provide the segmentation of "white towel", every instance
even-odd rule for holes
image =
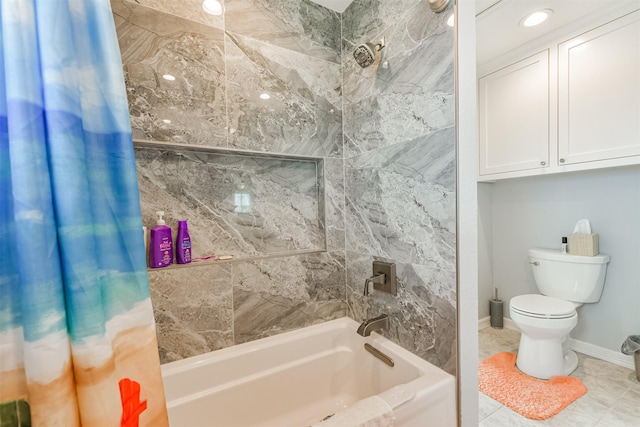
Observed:
[[[376,395],[359,401],[348,407],[338,412],[331,417],[315,424],[311,427],[393,427],[395,418],[392,407],[384,400]]]

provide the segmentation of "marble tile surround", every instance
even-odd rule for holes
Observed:
[[[344,265],[344,255],[326,252],[286,258],[276,258],[256,261],[242,265],[234,276],[234,322],[235,344],[273,335],[306,326],[346,316]]]
[[[346,310],[344,257],[340,254],[325,252],[319,253],[240,262],[195,265],[150,270],[149,275],[152,299],[157,327],[161,362],[166,363],[203,353],[345,316]]]
[[[414,140],[365,153],[346,160],[346,215],[349,226],[347,232],[347,250],[432,266],[439,269],[455,271],[455,231],[454,152],[447,143],[453,139],[453,129],[449,128]]]
[[[293,51],[340,64],[340,15],[309,0],[292,1],[288,0],[225,0],[226,30],[235,34],[239,34]]]
[[[231,263],[214,266],[208,265],[168,269],[154,269],[149,271],[150,290],[156,323],[161,364],[223,348],[234,344],[233,335],[233,301],[232,268]]]
[[[344,240],[344,163],[342,157],[341,65],[340,16],[307,0],[225,0],[223,17],[211,17],[201,13],[200,0],[111,0],[124,66],[134,139],[275,153],[325,157],[320,163],[298,162],[296,167],[283,167],[283,161],[266,160],[260,155],[235,162],[222,161],[213,154],[171,155],[161,149],[136,149],[144,224],[154,225],[155,210],[164,210],[172,227],[179,218],[188,218],[195,255],[231,253],[239,257],[230,263],[196,264],[149,271],[151,290],[158,329],[161,358],[164,363],[346,315]],[[237,213],[230,198],[242,185],[249,193],[254,204],[251,213]],[[267,92],[272,98],[266,102],[258,96]],[[176,81],[166,81],[163,74],[175,75]],[[267,259],[242,259],[247,256]]]
[[[343,14],[343,107],[345,171],[345,200],[347,271],[347,297],[350,315],[357,319],[370,318],[386,312],[390,317],[391,328],[382,334],[452,374],[456,371],[456,227],[453,32],[446,24],[449,13],[433,14],[426,1],[400,0],[388,2],[380,0],[355,0]],[[371,265],[375,259],[396,263],[399,290],[397,297],[375,291],[367,299],[362,296],[363,278],[372,275]],[[380,60],[368,68],[361,69],[350,56],[357,43],[380,40],[383,36],[386,42]],[[388,61],[388,69],[381,66],[382,61]]]
[[[340,61],[340,16],[308,0],[226,0],[224,17],[210,17],[202,12],[201,3],[194,0],[111,0],[123,60],[134,139],[247,149],[258,151],[342,158],[341,66]],[[162,77],[168,73],[176,79],[169,82]],[[269,100],[260,99],[262,93],[271,96]]]
[[[422,357],[449,372],[455,372],[456,358],[455,348],[456,326],[455,193],[453,189],[455,167],[454,152],[446,142],[453,140],[453,128],[448,128],[418,139],[376,150],[348,159],[346,170],[346,198],[348,289],[346,294],[354,318],[370,318],[382,313],[390,314],[392,327],[385,335]],[[373,259],[396,263],[399,290],[396,298],[376,291],[367,300],[362,297],[362,277],[370,276]]]
[[[454,373],[456,364],[456,322],[455,305],[451,303],[451,298],[455,296],[455,288],[451,289],[449,284],[455,281],[455,271],[438,270],[426,265],[402,263],[394,259],[368,255],[348,251],[347,301],[349,308],[349,316],[357,320],[371,318],[384,313],[390,316],[390,329],[381,333],[417,355],[449,372]],[[369,297],[363,297],[364,277],[371,276],[371,267],[374,260],[395,262],[399,293],[395,296],[371,289]]]
[[[112,0],[127,82],[134,137],[140,139],[323,157],[323,205],[327,252],[150,271],[150,277],[163,363],[349,314],[357,320],[387,312],[393,321],[388,337],[447,371],[455,372],[455,189],[453,65],[453,32],[444,22],[449,13],[433,14],[424,0],[356,0],[341,16],[306,0],[224,0],[225,16],[214,18],[202,15],[196,0]],[[398,298],[374,292],[366,301],[362,296],[362,286],[374,259],[396,261],[400,288]],[[386,45],[381,58],[390,62],[385,70],[378,64],[363,70],[351,59],[354,45],[384,36]],[[156,202],[180,213],[186,203],[174,195],[181,191],[158,192],[165,182],[141,179],[141,192],[154,187]],[[203,236],[195,235],[204,252],[213,231],[203,226]],[[232,227],[240,241],[252,234],[245,229]],[[172,83],[161,78],[167,69],[178,78]],[[267,102],[258,98],[262,92],[272,96]]]
[[[422,1],[394,20],[385,21],[389,25],[375,40],[385,37],[385,47],[381,51],[381,61],[388,61],[388,68],[382,68],[379,63],[362,70],[351,56],[357,42],[353,42],[346,38],[343,39],[343,87],[345,148],[345,158],[372,150],[414,139],[441,129],[454,126],[455,110],[453,55],[453,31],[446,23],[449,13],[434,14],[430,10],[427,1]],[[352,10],[350,6],[344,14],[349,14]],[[351,5],[357,8],[361,2]],[[364,20],[371,15],[363,15]]]
[[[172,0],[127,0],[134,1],[139,4],[147,7],[155,9],[161,12],[173,15],[220,29],[224,29],[224,15],[217,16],[206,13],[203,9],[201,0],[184,0],[180,1]],[[219,0],[224,10],[227,5],[228,1]]]
[[[226,69],[230,136],[229,147],[253,150],[330,157],[342,157],[342,126],[340,65],[238,34],[226,32]],[[259,97],[263,94],[269,95],[270,99],[264,100]]]
[[[223,30],[212,26],[167,13],[157,9],[143,6],[128,0],[111,0],[123,63],[134,139],[165,141],[198,145],[227,146],[226,91]],[[176,77],[173,81],[162,78],[167,74]],[[171,5],[170,1],[156,6]]]
[[[409,14],[416,14],[412,10],[416,5],[427,2],[419,0],[354,0],[347,9],[343,12],[342,21],[343,28],[342,33],[342,38],[353,43],[369,42],[373,40],[378,40],[385,29],[395,22],[405,17]]]

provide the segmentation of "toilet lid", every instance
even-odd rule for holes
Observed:
[[[515,296],[510,301],[510,308],[523,315],[532,317],[553,319],[556,318],[567,318],[575,315],[575,306],[573,303],[557,298],[534,294]]]

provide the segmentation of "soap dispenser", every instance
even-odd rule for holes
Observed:
[[[149,263],[151,268],[158,268],[165,267],[173,263],[173,258],[172,235],[171,228],[167,226],[163,218],[165,212],[161,211],[155,212],[158,216],[157,225],[151,229],[150,233],[149,254]]]

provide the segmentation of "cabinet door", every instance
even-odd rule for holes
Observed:
[[[559,44],[559,70],[558,151],[560,164],[569,164],[640,155],[640,10]]]
[[[479,116],[479,175],[525,170],[548,166],[549,148],[549,72],[548,67],[549,51],[547,50],[480,78],[478,82]]]

